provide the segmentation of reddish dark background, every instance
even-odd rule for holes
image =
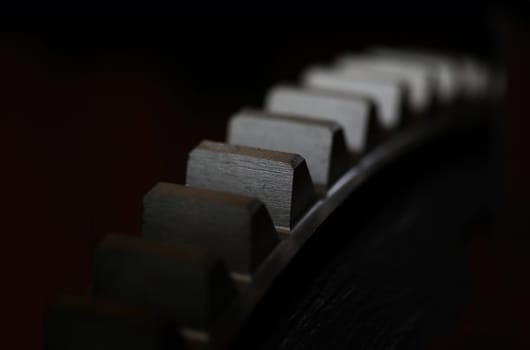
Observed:
[[[96,2],[77,6],[61,4],[24,7],[23,3],[8,9],[33,29],[27,32],[3,33],[0,37],[2,183],[5,187],[0,258],[2,277],[2,320],[0,349],[40,349],[42,339],[41,326],[43,312],[48,302],[62,293],[86,294],[89,290],[93,251],[98,241],[108,232],[140,234],[142,195],[157,181],[183,182],[187,152],[203,138],[223,139],[225,119],[243,105],[259,105],[267,87],[278,81],[294,80],[305,65],[319,61],[326,62],[343,50],[355,50],[374,43],[429,46],[444,49],[464,50],[506,65],[509,79],[506,120],[508,138],[507,186],[506,196],[510,203],[528,203],[528,124],[529,112],[526,88],[530,58],[528,28],[512,10],[507,22],[498,22],[497,12],[476,3],[449,4],[435,11],[431,6],[394,5],[381,13],[377,4],[347,5],[342,12],[329,6],[323,11],[317,2],[307,2],[303,16],[292,17],[300,3],[284,7],[278,2],[256,2],[239,12],[230,10],[242,4],[217,8],[212,4],[204,17],[200,17],[201,5],[197,4],[180,9],[160,2],[154,5],[130,4],[125,12],[137,13],[171,9],[173,17],[163,17],[164,28],[157,31],[131,30],[130,24],[143,21],[137,17],[127,17],[125,26],[116,18],[97,17],[80,19],[78,25],[71,26],[77,17],[61,17],[55,31],[36,29],[44,19],[33,20],[25,14],[120,12],[121,7]],[[473,297],[452,335],[433,341],[435,349],[496,347],[528,348],[528,320],[529,304],[524,251],[513,255],[514,247],[527,246],[526,240],[505,238],[502,234],[492,234],[470,241],[468,249],[469,267],[473,277]],[[212,17],[216,10],[227,17]],[[155,22],[149,17],[144,24]]]

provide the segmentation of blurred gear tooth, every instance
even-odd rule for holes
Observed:
[[[405,49],[396,49],[390,48],[378,47],[372,49],[371,52],[377,55],[393,59],[410,62],[419,65],[423,65],[429,68],[435,78],[435,86],[437,99],[444,104],[450,103],[458,99],[465,89],[461,78],[462,66],[458,61],[448,55],[444,55],[421,50]]]
[[[336,70],[320,67],[312,67],[305,71],[302,77],[302,81],[304,85],[312,88],[324,89],[366,96],[373,99],[376,106],[379,123],[385,130],[393,130],[399,126],[403,118],[402,114],[405,109],[406,99],[406,89],[403,83],[397,79],[393,79],[368,71],[362,71],[362,74],[343,74]]]
[[[470,99],[476,99],[483,98],[487,94],[491,84],[494,80],[492,74],[484,64],[468,56],[460,56],[460,60],[463,66],[461,74],[464,82],[463,83],[465,87],[466,96]]]
[[[185,340],[180,337],[176,324],[168,320],[164,320],[145,310],[117,303],[84,297],[75,297],[67,296],[52,304],[47,311],[44,325],[45,329],[44,350],[83,350],[87,349],[100,350],[161,350],[170,347],[174,349],[189,349]]]
[[[221,258],[225,261],[228,268],[239,277],[245,276],[250,280],[254,272],[278,242],[278,237],[270,217],[263,203],[256,198],[243,196],[234,194],[167,183],[157,183],[144,197],[143,238],[176,243],[194,245],[204,249]]]
[[[398,79],[405,83],[409,92],[409,104],[411,111],[417,114],[421,114],[427,111],[433,106],[436,99],[436,77],[431,67],[427,65],[419,65],[407,60],[398,59],[370,54],[357,54],[355,55],[343,55],[337,60],[336,67],[339,71],[347,75],[354,74],[361,70],[374,71],[393,79]]]
[[[346,143],[349,150],[355,153],[360,154],[367,150],[371,142],[370,138],[375,134],[373,129],[377,129],[378,123],[375,119],[375,106],[372,100],[365,96],[355,96],[351,94],[335,92],[326,90],[302,88],[283,86],[278,86],[271,89],[266,98],[266,109],[275,113],[279,113],[292,114],[319,120],[327,120],[337,122],[343,129]]]
[[[97,249],[95,263],[94,295],[98,297],[144,307],[176,321],[183,327],[205,331],[209,330],[234,299],[237,293],[234,285],[221,261],[210,257],[204,251],[193,248],[120,235],[109,235]]]

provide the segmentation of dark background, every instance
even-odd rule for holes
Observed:
[[[164,2],[49,2],[40,4],[21,1],[0,5],[3,26],[19,31],[0,34],[0,93],[3,225],[0,247],[2,320],[0,349],[40,349],[42,315],[48,302],[63,293],[85,294],[89,291],[93,252],[98,241],[108,232],[141,233],[142,195],[159,180],[183,183],[186,155],[203,138],[222,140],[226,119],[243,105],[259,106],[266,88],[279,81],[294,81],[308,63],[328,62],[341,52],[357,50],[373,44],[416,46],[467,52],[506,67],[509,80],[508,103],[503,117],[508,151],[506,197],[518,203],[528,203],[528,179],[528,103],[526,90],[529,57],[527,11],[519,6],[477,2],[344,2],[340,1]],[[490,336],[523,349],[525,340],[528,290],[521,285],[526,260],[503,264],[508,253],[496,254],[496,244],[486,235],[470,244],[469,258],[475,291],[456,326],[445,338],[432,341],[440,348],[486,347]]]

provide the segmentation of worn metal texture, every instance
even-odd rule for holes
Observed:
[[[313,119],[267,112],[251,109],[243,109],[231,118],[228,125],[228,142],[232,144],[263,148],[300,154],[305,160],[312,179],[316,185],[327,187],[331,185],[348,169],[353,165],[353,157],[346,149],[342,130],[337,123],[329,121],[321,121]]]
[[[144,197],[143,230],[143,237],[160,241],[194,245],[206,250],[213,255],[221,257],[231,271],[236,273],[238,277],[242,274],[250,278],[253,272],[279,241],[271,219],[262,202],[255,198],[167,183],[158,183]]]
[[[200,145],[190,152],[187,165],[186,183],[191,186],[227,192],[256,197],[265,203],[274,223],[277,227],[289,230],[297,221],[317,200],[313,184],[304,160],[300,155],[248,147],[231,145],[208,141],[203,141]]]

